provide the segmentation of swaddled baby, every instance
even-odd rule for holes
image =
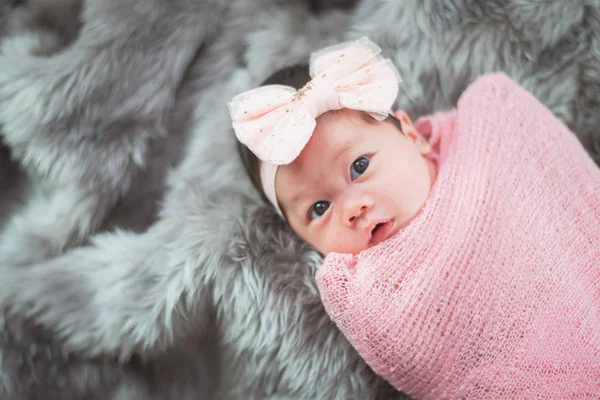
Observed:
[[[274,75],[266,85],[236,97],[230,105],[233,123],[250,176],[276,210],[301,237],[327,256],[317,274],[317,283],[327,312],[370,366],[397,388],[417,398],[597,398],[600,388],[600,172],[574,135],[534,97],[502,74],[480,76],[461,96],[455,109],[411,121],[405,113],[389,111],[397,95],[398,75],[392,64],[379,55],[380,49],[365,39],[324,49],[312,56],[309,77],[297,66]]]

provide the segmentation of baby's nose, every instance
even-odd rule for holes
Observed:
[[[357,218],[358,218],[365,214],[373,205],[372,197],[363,193],[354,193],[351,195],[346,197],[344,204],[344,213],[342,217],[345,224],[350,226],[354,224]]]
[[[366,211],[367,207],[363,205],[363,206],[360,207],[360,209],[354,209],[349,212],[347,218],[348,222],[353,223],[357,217],[358,217]]]

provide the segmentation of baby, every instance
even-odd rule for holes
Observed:
[[[600,171],[572,133],[544,105],[502,73],[481,76],[465,90],[454,109],[419,118],[414,125],[403,111],[391,112],[400,80],[393,65],[379,55],[380,49],[366,39],[327,48],[312,56],[309,75],[299,66],[276,73],[263,87],[238,95],[229,106],[242,157],[255,184],[291,228],[326,256],[315,277],[327,313],[370,366],[400,390],[420,399],[462,398],[477,399],[520,398],[596,398],[600,390]]]
[[[392,64],[378,56],[380,49],[364,38],[351,46],[326,49],[313,57],[314,78],[308,86],[301,89],[310,79],[308,66],[297,66],[285,69],[273,75],[264,83],[291,86],[300,92],[283,90],[268,100],[265,93],[251,92],[234,99],[232,111],[234,126],[239,133],[241,154],[254,183],[285,219],[293,230],[323,254],[334,252],[356,254],[392,236],[409,223],[419,211],[428,195],[436,176],[435,154],[426,138],[421,135],[403,111],[392,114],[389,110],[397,95],[398,74]],[[296,158],[288,157],[283,164],[261,177],[261,171],[269,159],[260,160],[251,149],[272,158],[270,146],[285,146]],[[354,59],[356,65],[350,77],[344,77],[338,81],[326,81],[318,65],[328,68],[328,59],[334,59],[335,67],[345,68],[349,59]],[[274,112],[287,107],[286,102],[306,105],[306,110],[289,110],[291,117],[286,116],[285,126],[271,126]],[[333,83],[353,88],[339,87],[339,94],[327,87]],[[280,132],[290,126],[304,130],[300,133],[291,130]],[[258,105],[255,100],[262,95],[267,103]],[[282,138],[269,139],[275,129]],[[305,119],[314,119],[316,123],[301,125]],[[305,142],[297,143],[295,136],[301,137]],[[260,90],[273,90],[267,86]]]

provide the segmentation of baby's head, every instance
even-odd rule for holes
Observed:
[[[245,144],[239,142],[240,153],[253,183],[268,201],[272,203],[297,234],[324,254],[335,252],[356,254],[392,236],[409,223],[419,212],[428,196],[436,175],[435,163],[425,156],[432,150],[429,143],[416,129],[406,114],[400,110],[396,115],[386,114],[377,118],[367,112],[355,109],[341,108],[326,111],[318,116],[311,136],[291,162],[275,166],[263,163]],[[308,66],[298,65],[277,72],[267,79],[262,85],[284,85],[300,90],[311,79]]]

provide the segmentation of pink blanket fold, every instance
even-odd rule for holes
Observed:
[[[432,126],[432,139],[439,150],[439,176],[422,211],[405,229],[386,241],[355,256],[334,253],[327,256],[317,273],[318,287],[327,312],[368,364],[398,389],[418,399],[567,399],[600,398],[600,172],[574,135],[547,108],[503,74],[491,74],[479,78],[462,94],[456,109],[419,120],[419,126]]]

